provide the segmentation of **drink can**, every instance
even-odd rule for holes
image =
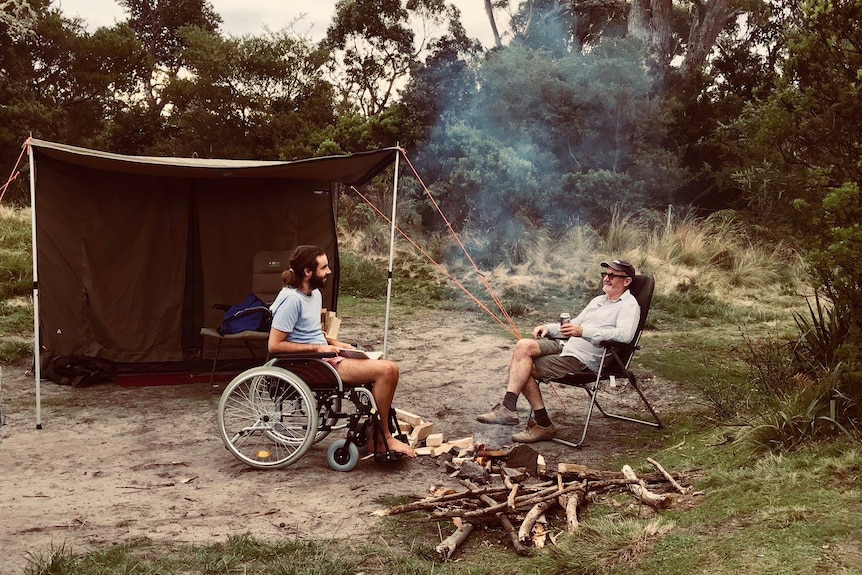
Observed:
[[[571,319],[571,317],[569,313],[561,313],[560,316],[560,324],[563,325],[570,323]]]

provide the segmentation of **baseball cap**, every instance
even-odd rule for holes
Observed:
[[[614,260],[610,262],[602,261],[600,265],[605,268],[610,268],[617,271],[625,273],[628,276],[633,278],[636,275],[634,266],[627,261],[623,260]]]

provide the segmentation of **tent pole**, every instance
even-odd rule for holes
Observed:
[[[392,287],[394,252],[394,248],[396,225],[396,208],[398,187],[399,161],[400,147],[395,152],[395,162],[393,188],[390,240],[389,261],[388,266],[386,303],[384,329],[383,358],[387,357],[388,343],[388,332]]]
[[[36,429],[42,429],[41,412],[41,359],[40,354],[41,348],[39,324],[38,268],[37,261],[35,184],[36,172],[32,147],[28,141],[24,143],[28,149],[28,157],[30,168],[31,223],[31,235],[33,275],[34,357],[35,396],[36,406]]]

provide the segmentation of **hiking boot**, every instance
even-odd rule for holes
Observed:
[[[477,416],[477,421],[488,424],[494,424],[510,426],[516,426],[519,422],[517,411],[510,410],[500,403],[498,403],[493,408],[491,412]]]
[[[549,426],[541,426],[532,418],[530,418],[524,431],[513,434],[511,439],[515,442],[524,443],[532,443],[540,441],[553,439],[556,435],[556,431],[552,422]]]

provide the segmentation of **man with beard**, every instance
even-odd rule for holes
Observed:
[[[528,401],[533,412],[524,431],[516,433],[511,437],[514,442],[529,443],[555,438],[556,430],[547,413],[537,380],[551,381],[568,373],[589,370],[594,372],[598,371],[603,349],[597,345],[602,341],[630,342],[635,335],[640,317],[640,305],[628,289],[635,276],[635,269],[628,261],[615,260],[601,263],[602,287],[604,294],[594,298],[578,316],[566,324],[552,323],[536,326],[533,330],[533,338],[520,339],[516,345],[509,366],[507,389],[502,403],[495,405],[492,411],[478,416],[477,420],[482,423],[515,426],[519,421],[516,403],[522,393]]]
[[[370,385],[383,425],[381,426],[388,449],[415,458],[415,453],[411,447],[392,436],[388,426],[389,414],[399,376],[398,366],[394,362],[383,359],[374,360],[346,358],[338,355],[343,349],[353,349],[351,345],[326,337],[321,327],[322,297],[320,288],[324,287],[331,272],[325,252],[317,246],[303,245],[296,248],[290,261],[290,269],[283,274],[284,287],[270,307],[273,317],[268,343],[269,352],[274,354],[303,352],[320,353],[335,353],[335,357],[325,358],[336,370],[344,383],[350,385]]]

